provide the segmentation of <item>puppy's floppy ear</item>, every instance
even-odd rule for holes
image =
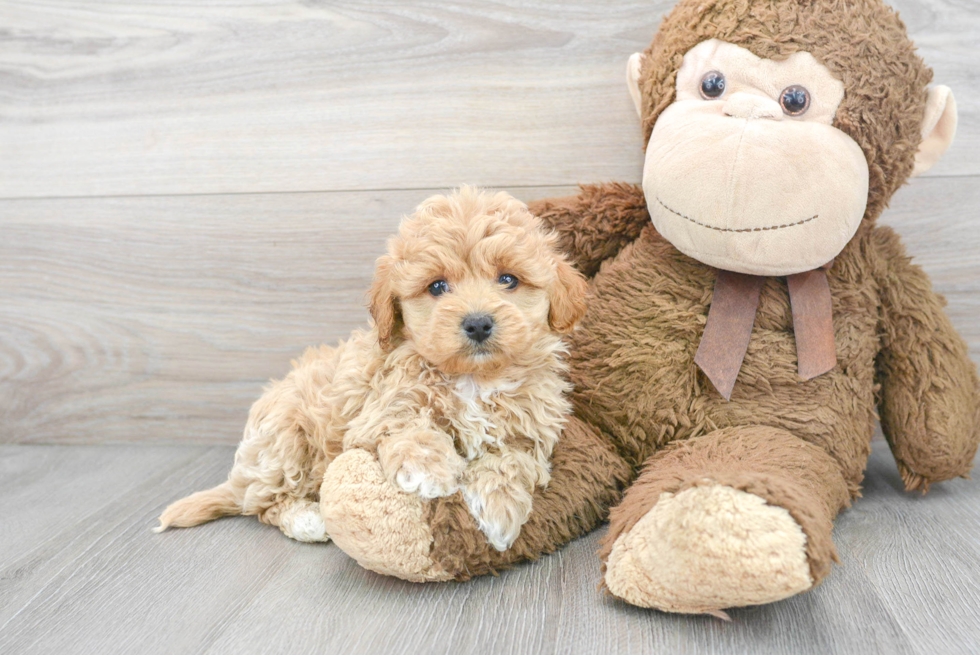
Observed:
[[[401,317],[397,299],[394,291],[393,268],[394,263],[389,255],[384,255],[377,260],[373,283],[368,293],[369,305],[369,310],[377,328],[380,344],[383,350],[390,351],[393,347],[392,340],[401,323]]]
[[[587,307],[586,302],[587,283],[583,275],[570,265],[563,257],[559,257],[557,261],[556,278],[549,290],[549,299],[550,303],[549,320],[552,329],[561,333],[568,333],[572,331],[579,320],[584,316]]]

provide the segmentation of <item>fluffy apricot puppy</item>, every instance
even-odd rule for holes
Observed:
[[[514,542],[530,513],[533,490],[548,484],[552,451],[570,412],[562,336],[584,315],[585,281],[555,249],[556,237],[520,202],[504,193],[489,194],[467,187],[449,196],[434,196],[423,202],[388,243],[388,253],[378,260],[369,303],[375,326],[334,347],[309,348],[285,379],[272,384],[252,409],[227,482],[171,504],[161,515],[159,529],[193,526],[225,515],[255,515],[299,541],[324,541],[330,539],[318,505],[326,467],[342,452],[360,448],[376,456],[386,479],[403,492],[430,499],[460,492],[491,546],[504,551]]]

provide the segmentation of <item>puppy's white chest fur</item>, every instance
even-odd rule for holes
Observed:
[[[452,391],[460,403],[460,411],[451,419],[457,438],[463,449],[466,458],[472,460],[486,451],[487,446],[498,445],[500,440],[504,435],[500,434],[500,426],[494,422],[494,414],[501,412],[500,401],[503,396],[513,395],[521,386],[522,382],[518,380],[495,380],[481,384],[471,375],[461,375],[456,378]]]

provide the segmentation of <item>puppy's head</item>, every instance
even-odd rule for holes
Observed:
[[[570,332],[585,312],[586,283],[555,248],[557,239],[521,202],[503,192],[492,194],[465,187],[448,196],[433,196],[422,203],[413,215],[403,220],[398,234],[389,241],[387,254],[379,258],[370,297],[370,307],[382,347],[389,350],[407,339],[418,353],[447,374],[484,373],[532,361],[545,334]]]

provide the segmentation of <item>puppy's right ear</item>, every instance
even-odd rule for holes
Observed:
[[[554,330],[561,333],[570,333],[585,314],[587,309],[586,298],[588,287],[583,275],[569,264],[563,257],[557,258],[556,279],[549,290],[550,311],[549,316],[549,322]]]
[[[401,317],[397,299],[394,291],[393,268],[392,258],[388,255],[384,255],[377,260],[373,282],[368,294],[369,298],[369,310],[378,332],[379,343],[383,350],[389,351],[393,348],[392,341],[394,336],[401,323]]]

